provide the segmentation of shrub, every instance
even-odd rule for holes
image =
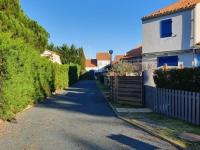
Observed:
[[[56,90],[60,90],[65,88],[68,87],[69,78],[68,75],[69,67],[70,66],[66,65],[53,64],[54,69],[53,70],[54,89]]]
[[[12,118],[15,114],[25,108],[29,104],[37,103],[39,101],[50,95],[53,90],[59,90],[64,88],[68,86],[68,71],[69,65],[64,65],[54,64],[46,58],[40,56],[39,52],[29,45],[24,42],[23,40],[19,39],[11,39],[12,34],[2,33],[0,35],[0,118],[4,119],[8,119]],[[76,74],[78,79],[79,72],[78,65],[76,71],[74,74]]]
[[[200,92],[200,68],[186,68],[184,69],[174,69],[166,71],[160,70],[156,70],[154,74],[154,80],[157,87],[160,88],[174,89],[183,90]]]
[[[134,64],[123,62],[124,63],[120,63],[114,64],[109,72],[110,74],[115,73],[117,75],[122,76],[126,76],[126,74],[128,74],[141,75],[142,71],[142,67],[141,63],[135,64]]]
[[[0,57],[1,63],[0,65],[2,69],[0,70],[1,74],[0,81],[1,84],[0,89],[0,96],[1,94],[0,101],[1,105],[0,116],[2,118],[9,118],[13,116],[13,115],[21,110],[29,104],[33,103],[42,98],[50,94],[50,90],[49,85],[51,81],[51,74],[52,70],[50,61],[46,60],[45,58],[41,58],[38,52],[33,48],[19,39],[15,39],[15,40],[11,38],[11,34],[1,33],[0,38]]]
[[[78,81],[80,76],[81,67],[78,65],[74,64],[70,64],[69,67],[69,85],[72,85]]]

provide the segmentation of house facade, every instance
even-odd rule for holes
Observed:
[[[97,59],[87,59],[86,62],[86,71],[94,70],[94,71],[98,70],[97,63]]]
[[[86,62],[86,70],[88,71],[93,70],[97,72],[101,72],[105,70],[103,69],[108,65],[110,65],[111,61],[110,54],[106,52],[101,52],[103,53],[97,53],[96,55],[96,59],[87,59]]]
[[[145,84],[147,85],[154,86],[153,78],[153,74],[154,70],[166,65],[170,67],[180,68],[185,67],[189,67],[196,66],[200,65],[200,56],[198,48],[198,44],[200,41],[200,0],[180,0],[173,4],[155,12],[142,18],[143,40],[143,59],[142,57],[143,65],[143,69],[145,73]]]
[[[58,54],[54,52],[49,50],[45,50],[41,55],[42,57],[46,57],[50,59],[48,60],[50,60],[54,63],[62,64],[60,57]]]

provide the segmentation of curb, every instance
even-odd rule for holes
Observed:
[[[170,140],[167,140],[169,139],[163,137],[160,135],[156,133],[155,133],[149,129],[148,129],[142,125],[137,123],[138,122],[132,121],[131,121],[119,115],[118,113],[113,106],[108,100],[104,94],[102,91],[102,93],[104,97],[107,101],[108,105],[110,106],[116,117],[124,121],[129,124],[138,128],[148,133],[153,136],[158,138],[164,141],[169,143],[174,146],[178,149],[181,150],[182,150],[186,149],[181,146],[175,143]]]

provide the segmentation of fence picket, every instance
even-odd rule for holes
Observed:
[[[185,106],[184,108],[185,104],[185,92],[183,91],[181,91],[181,119],[184,120],[185,112]]]
[[[179,91],[175,90],[175,95],[174,99],[175,103],[174,101],[175,106],[174,104],[175,114],[176,119],[178,116],[178,104],[177,106],[178,102],[178,92]]]
[[[189,92],[188,103],[188,119],[190,123],[191,121],[191,119],[192,115],[191,117],[192,108],[191,110],[192,104],[192,98],[191,94],[193,93]]]
[[[197,92],[196,101],[197,99],[196,108],[196,124],[199,125],[200,125],[200,94],[198,93]]]
[[[178,90],[178,104],[177,102],[178,108],[178,118],[181,119],[180,113],[181,111],[180,98],[181,100],[181,92],[182,91]]]
[[[195,109],[196,103],[196,96],[195,92],[193,92],[192,101],[192,113],[191,120],[192,118],[192,123],[195,124],[195,119],[196,115],[195,111],[197,110]]]
[[[175,104],[174,96],[175,92],[176,91],[172,90],[172,97],[171,95],[172,99],[172,117],[175,117],[175,113],[173,112],[175,112],[174,107],[174,102]]]

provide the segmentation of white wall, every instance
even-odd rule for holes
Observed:
[[[200,4],[199,2],[196,6],[195,11],[195,43],[200,42]]]
[[[188,11],[180,12],[171,15],[165,16],[160,17],[144,21],[143,22],[143,53],[160,52],[166,51],[183,50],[189,49],[194,46],[193,25],[193,10],[186,10]],[[160,21],[164,20],[167,19],[172,19],[172,33],[173,33],[172,37],[162,38],[160,38]]]
[[[98,60],[97,63],[99,69],[101,69],[106,66],[110,64],[110,60]]]
[[[46,50],[40,55],[44,57],[49,57],[50,60],[55,63],[62,64],[61,60],[59,55],[58,55],[53,52]]]
[[[192,53],[186,53],[184,54],[185,53],[181,54],[178,55],[179,59],[179,67],[181,63],[182,64],[183,64],[184,67],[192,67],[192,62],[194,61],[194,57]]]
[[[96,67],[86,67],[86,71],[95,70],[95,71],[99,69]]]

